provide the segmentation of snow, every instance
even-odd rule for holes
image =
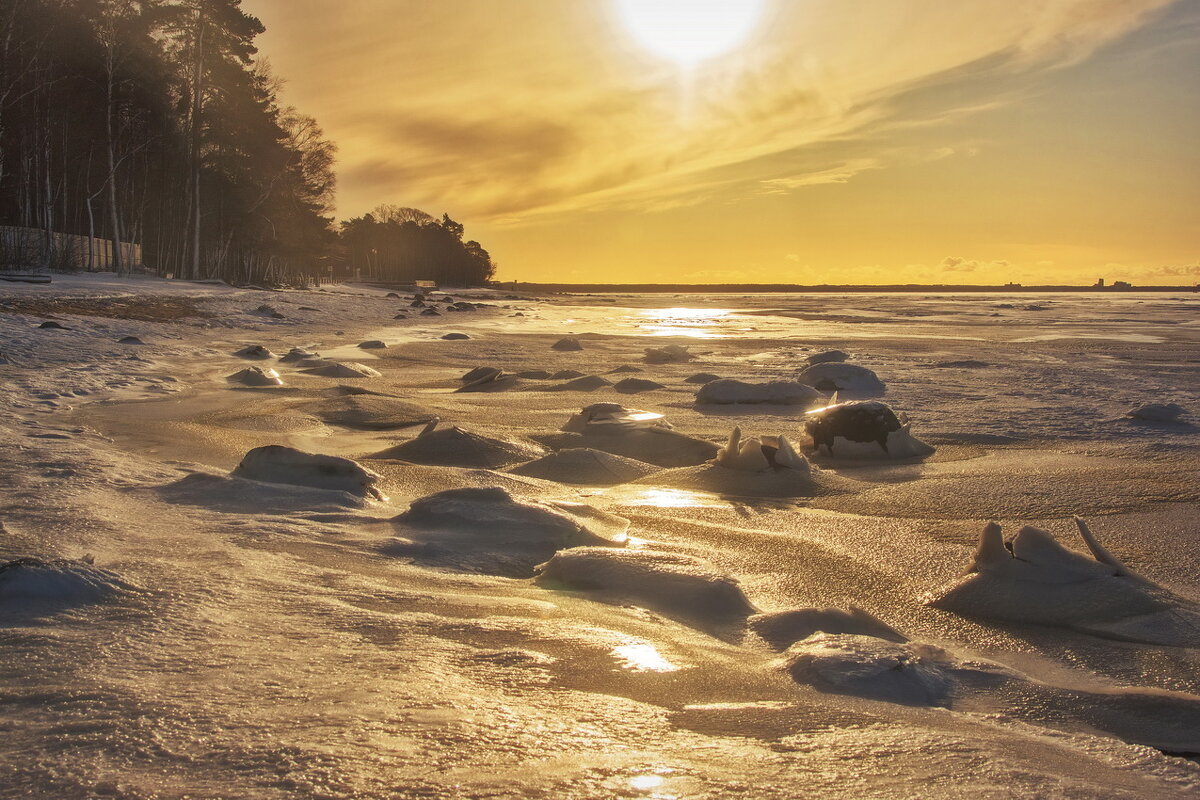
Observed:
[[[696,393],[695,400],[696,404],[769,404],[809,406],[822,399],[820,393],[810,385],[795,381],[778,380],[761,383],[749,383],[734,379],[718,379],[702,385]]]
[[[8,362],[0,371],[0,563],[26,558],[65,566],[28,584],[57,600],[0,602],[0,672],[5,684],[2,784],[26,796],[159,798],[588,797],[1194,797],[1200,790],[1200,765],[1172,754],[1197,752],[1200,648],[1184,634],[1200,593],[1199,430],[1185,413],[1168,424],[1123,417],[1149,401],[1197,407],[1195,295],[799,295],[506,298],[504,292],[454,291],[456,299],[489,303],[473,313],[399,319],[384,289],[353,285],[281,292],[97,275],[2,289],[0,329]],[[791,498],[752,491],[796,469],[736,470],[710,463],[736,425],[750,438],[785,437],[802,451],[805,407],[748,403],[694,407],[697,371],[755,384],[791,378],[798,363],[836,346],[852,352],[886,382],[889,401],[937,451],[922,460],[819,459],[811,473],[839,489]],[[551,478],[379,457],[434,418],[524,450],[506,470],[550,456]],[[454,393],[469,368],[601,376],[632,362],[662,388],[637,396],[648,418],[634,421],[613,386],[596,388],[577,431],[560,430],[582,406],[579,394],[537,391],[534,377],[496,393]],[[387,499],[229,475],[250,450],[274,445],[357,462]],[[1078,512],[1104,545],[1057,552],[1036,534],[1021,534],[995,572],[963,575],[989,519],[1015,532],[1027,524],[1063,541]],[[613,486],[563,483],[580,457],[562,448],[586,448],[668,468]],[[453,489],[504,490],[512,500],[453,502],[454,518],[419,526],[396,520],[423,498]],[[225,379],[250,365],[232,353],[251,344],[302,357],[249,362],[279,372],[286,386],[250,392]],[[368,358],[376,378],[342,381],[303,373],[318,352],[337,362]],[[527,524],[563,516],[587,531],[624,531],[626,547],[570,547],[570,528]],[[68,300],[89,313],[53,312],[67,330],[38,329],[50,315],[3,305]],[[640,362],[647,344],[687,347],[687,361]],[[957,610],[926,601],[975,580]],[[680,468],[726,481],[673,487]],[[555,340],[584,335],[586,351],[554,352]],[[355,344],[374,339],[390,344],[374,358]],[[136,320],[109,310],[111,299],[139,313]],[[798,682],[785,664],[805,654]],[[473,338],[443,342],[450,325]],[[891,629],[908,643],[873,638]]]

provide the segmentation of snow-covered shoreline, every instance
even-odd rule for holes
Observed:
[[[1164,400],[1200,410],[1193,297],[1042,298],[1043,309],[1007,308],[1003,297],[663,298],[661,308],[632,308],[594,298],[509,301],[503,292],[463,292],[488,308],[431,316],[372,286],[277,292],[105,276],[72,276],[48,286],[0,286],[0,298],[173,297],[209,315],[160,321],[55,314],[68,330],[38,329],[46,315],[2,313],[1,558],[80,559],[87,554],[130,586],[99,602],[50,607],[0,606],[3,730],[0,796],[239,797],[677,796],[724,797],[1190,796],[1200,789],[1200,766],[1155,750],[1200,750],[1200,653],[1194,645],[1139,644],[1042,625],[1004,623],[929,607],[924,597],[962,572],[986,520],[1045,528],[1075,551],[1066,522],[1079,513],[1128,566],[1187,603],[1200,599],[1196,416],[1165,424],[1121,417],[1134,403]],[[813,460],[850,489],[825,496],[764,500],[668,486],[647,475],[634,483],[581,487],[517,473],[371,457],[415,436],[421,427],[372,427],[353,422],[390,408],[400,422],[435,417],[493,440],[550,448],[579,407],[606,401],[663,413],[679,433],[723,445],[735,424],[748,434],[799,436],[805,409],[774,406],[693,407],[699,371],[756,382],[795,376],[808,354],[840,346],[887,383],[886,400],[911,415],[915,433],[939,448],[929,460],[865,465]],[[858,606],[913,640],[939,678],[943,699],[922,707],[794,676],[890,663],[897,650],[845,639],[782,656],[728,617],[693,619],[678,590],[642,591],[659,569],[681,588],[708,572],[735,580],[755,611]],[[455,520],[507,513],[549,528],[626,519],[630,551],[664,554],[616,561],[597,551],[606,579],[584,558],[529,581],[510,540],[492,539],[487,525],[454,521],[454,546],[404,515],[413,501],[444,490],[492,487],[516,499],[466,494]],[[353,458],[377,474],[383,500],[356,501],[228,476],[248,450],[270,444]],[[518,378],[483,392],[454,392],[474,366],[603,377],[596,391],[545,391],[571,379]],[[234,356],[253,344],[284,356],[293,346],[379,371],[380,377],[322,377],[303,362]],[[251,365],[278,370],[282,387],[242,389],[226,377]],[[680,363],[646,363],[646,346],[685,343],[696,356]],[[613,390],[625,364],[663,387],[624,395]],[[562,336],[578,337],[582,351],[552,350]]]

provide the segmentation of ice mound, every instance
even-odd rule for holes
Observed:
[[[367,340],[358,344],[357,347],[361,349],[385,349],[389,346],[384,342],[380,340]]]
[[[254,387],[280,386],[284,383],[276,369],[263,369],[259,367],[249,367],[226,377],[228,381]]]
[[[743,440],[740,427],[734,427],[726,444],[719,450],[715,460],[716,464],[725,468],[750,472],[760,472],[776,469],[788,469],[806,473],[811,472],[811,466],[805,457],[798,454],[786,437],[780,436],[747,437]]]
[[[916,643],[899,643],[862,635],[818,633],[791,646],[785,653],[785,667],[794,680],[825,692],[853,695],[905,705],[941,705],[947,702],[955,685],[950,673],[958,664],[946,651],[931,645]]]
[[[602,549],[625,546],[629,520],[581,504],[567,503],[544,503],[513,496],[503,488],[463,488],[447,490],[415,500],[408,510],[392,520],[405,530],[387,549],[391,554],[411,556],[422,562],[515,577],[531,577],[536,565],[563,549],[590,545]]]
[[[707,384],[716,381],[721,380],[721,376],[711,373],[702,372],[698,373],[695,373],[684,380],[685,383],[694,384]]]
[[[97,603],[117,594],[137,589],[120,579],[115,573],[95,566],[89,560],[79,561],[63,559],[46,560],[28,557],[0,563],[0,613],[28,613],[44,606],[65,607]]]
[[[621,365],[608,371],[606,374],[639,373],[643,371],[641,368],[630,365]]]
[[[571,369],[564,369],[549,375],[548,378],[555,380],[567,380],[575,378],[584,377],[585,373]]]
[[[719,448],[713,443],[673,431],[660,413],[627,408],[615,403],[598,403],[586,407],[570,418],[563,427],[564,433],[535,437],[553,449],[589,448],[603,451],[661,467],[679,467],[699,464],[712,460]]]
[[[829,350],[809,355],[806,359],[806,363],[811,366],[815,364],[845,362],[849,358],[848,354],[843,351],[837,350]]]
[[[664,385],[653,380],[636,378],[626,378],[617,382],[614,386],[614,390],[619,393],[631,394],[666,388]]]
[[[657,467],[636,460],[589,448],[569,448],[552,453],[534,461],[515,467],[508,471],[516,474],[540,478],[573,485],[606,486],[630,482],[659,471]]]
[[[440,338],[444,340],[469,340],[471,337],[467,334],[456,332],[443,334]]]
[[[905,415],[896,413],[887,403],[879,401],[850,401],[831,405],[808,412],[805,419],[805,430],[812,439],[817,455],[823,445],[829,455],[849,459],[901,459],[924,458],[935,452],[935,448],[913,437],[910,432],[910,423]]]
[[[928,605],[968,616],[1067,628],[1102,637],[1153,644],[1200,647],[1200,607],[1137,575],[1101,546],[1083,520],[1074,518],[1079,531],[1092,556],[1064,548],[1048,532],[1027,525],[1006,542],[999,524],[989,523],[982,531],[974,558],[964,574],[925,599]]]
[[[697,405],[720,404],[749,404],[810,405],[823,399],[821,394],[813,387],[804,383],[795,381],[773,381],[756,384],[748,383],[734,379],[719,379],[703,384],[697,392],[695,401]]]
[[[749,618],[748,627],[776,650],[785,650],[791,645],[816,633],[865,635],[893,642],[907,642],[907,637],[862,609],[851,607],[849,611],[833,608],[801,608],[755,615]]]
[[[550,372],[543,370],[524,370],[515,374],[517,378],[539,380],[551,379],[553,377]]]
[[[437,418],[434,412],[425,408],[396,398],[374,393],[357,393],[338,396],[317,402],[308,407],[309,411],[325,423],[358,430],[388,430],[404,428],[427,423]]]
[[[462,386],[454,390],[457,393],[463,393],[501,391],[512,387],[517,383],[516,376],[511,375],[498,368],[490,367],[477,367],[464,374],[460,380],[464,381]]]
[[[55,321],[45,321],[36,327],[40,329],[61,330],[71,330],[71,329]]]
[[[746,497],[811,497],[852,491],[858,487],[857,483],[816,469],[782,436],[742,437],[740,428],[735,427],[726,445],[719,449],[712,463],[670,470],[639,480],[639,484],[653,483],[657,485],[705,491],[723,495]]]
[[[544,586],[598,592],[609,600],[640,605],[669,615],[687,618],[741,618],[756,611],[735,579],[716,572],[712,566],[694,557],[659,551],[585,547],[558,552],[537,570],[537,582]]]
[[[562,391],[594,391],[603,387],[612,386],[611,382],[602,377],[594,375],[586,375],[563,383],[541,388],[541,391],[553,392]]]
[[[653,427],[670,428],[663,415],[659,413],[627,408],[615,403],[597,403],[585,407],[577,414],[571,417],[561,430],[582,433],[586,431],[612,427],[624,429],[649,428]]]
[[[279,358],[280,362],[288,363],[302,361],[309,359],[319,359],[319,354],[300,347],[293,347],[284,355]]]
[[[433,307],[429,307],[424,309],[420,312],[422,316],[441,316],[442,314]]]
[[[1140,405],[1128,411],[1125,416],[1132,419],[1157,422],[1176,422],[1180,416],[1185,413],[1185,409],[1180,405],[1173,403],[1149,403]]]
[[[373,368],[354,362],[333,362],[328,364],[317,366],[303,370],[305,373],[324,377],[343,378],[368,378],[381,377],[381,373]]]
[[[660,348],[645,348],[644,361],[648,363],[682,363],[693,359],[697,356],[690,353],[688,347],[676,345],[667,345]]]
[[[886,390],[886,386],[872,370],[862,366],[843,362],[822,362],[812,364],[799,373],[797,380],[825,392],[836,392],[864,396],[882,395]]]
[[[129,345],[144,345],[146,344],[141,338],[131,335],[129,336],[125,336],[119,339],[117,343]]]
[[[260,345],[249,345],[234,352],[233,355],[242,358],[256,360],[263,360],[272,358],[276,355],[264,346]]]
[[[490,469],[499,469],[541,457],[546,451],[541,447],[529,442],[496,438],[453,427],[438,429],[431,425],[414,439],[374,454],[373,458],[396,459],[419,464]]]
[[[571,337],[565,337],[551,345],[551,349],[558,351],[580,351],[584,349],[582,345],[578,339]]]
[[[340,457],[308,453],[281,445],[267,445],[250,450],[231,474],[235,477],[267,483],[297,485],[318,489],[344,492],[360,497],[386,500],[376,485],[382,477],[350,459]]]

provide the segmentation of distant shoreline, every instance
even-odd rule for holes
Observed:
[[[1049,292],[1096,293],[1181,292],[1194,293],[1200,290],[1200,286],[1186,285],[1112,287],[1057,285],[1025,286],[1019,285],[988,286],[984,285],[933,285],[911,284],[881,285],[831,285],[757,284],[570,284],[497,281],[496,288],[509,288],[520,291],[550,293],[745,293],[879,293],[883,292],[942,293],[1045,293]]]

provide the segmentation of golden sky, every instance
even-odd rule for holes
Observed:
[[[284,99],[317,118],[340,148],[338,217],[358,216],[383,201],[451,214],[493,253],[504,279],[567,282],[1003,283],[1090,282],[1101,276],[1147,284],[1200,283],[1200,2],[1176,0],[762,0],[762,16],[738,45],[716,57],[685,67],[633,34],[618,0],[243,0],[268,28],[259,47],[286,83]],[[747,0],[669,0],[681,35],[704,30],[712,6],[739,6]]]

